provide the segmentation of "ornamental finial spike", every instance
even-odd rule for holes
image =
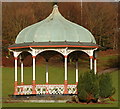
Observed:
[[[58,8],[58,5],[56,4],[52,7],[54,8]]]
[[[58,6],[56,3],[53,7],[53,14],[59,13]]]

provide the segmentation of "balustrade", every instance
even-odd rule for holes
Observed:
[[[37,84],[35,88],[36,92],[36,94],[64,94],[64,84],[48,84],[44,85],[40,84]],[[32,94],[32,85],[18,85],[17,87],[18,95],[28,95]],[[67,86],[68,94],[77,94],[77,85],[72,84],[68,84]]]

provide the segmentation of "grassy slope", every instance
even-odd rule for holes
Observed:
[[[33,107],[47,107],[45,106],[52,107],[56,106],[59,107],[92,107],[90,106],[95,107],[95,106],[99,107],[103,106],[103,107],[107,106],[109,107],[113,106],[117,106],[117,101],[112,104],[93,104],[95,105],[91,104],[86,105],[82,104],[75,104],[57,103],[47,103],[47,105],[43,103],[12,103],[4,103],[3,106],[19,107],[21,106],[26,107],[24,106]],[[8,95],[13,93],[14,91],[13,87],[14,75],[14,68],[3,68],[3,73],[2,77],[3,81],[2,85],[3,87],[3,96],[4,98],[8,97]],[[49,83],[64,83],[64,68],[63,64],[59,65],[54,65],[50,63],[49,70]],[[45,82],[45,65],[41,64],[36,66],[36,80],[37,84],[44,84]],[[24,83],[27,84],[31,84],[32,82],[32,67],[26,67],[24,70]],[[75,81],[75,69],[73,64],[71,64],[70,66],[69,64],[68,75],[68,82],[69,84],[73,83],[74,85]],[[113,81],[113,85],[115,86],[116,90],[116,92],[114,96],[115,99],[118,99],[118,72],[116,71],[111,73]],[[79,63],[79,71],[80,73],[83,72],[89,68],[88,64],[84,65],[81,64],[83,63]],[[18,82],[20,85],[20,68],[18,68]],[[103,58],[102,56],[101,60],[108,60],[108,59],[112,57],[110,56],[105,57]],[[105,63],[104,64],[100,64],[99,62],[99,67],[105,65]],[[89,61],[85,62],[88,63],[88,62]],[[106,62],[108,61],[104,61]]]

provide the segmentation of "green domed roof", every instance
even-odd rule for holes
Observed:
[[[71,22],[64,18],[60,13],[57,5],[54,5],[54,7],[52,13],[45,19],[44,20],[32,25],[27,27],[20,32],[17,37],[15,43],[18,44],[24,43],[39,42],[69,42],[73,42],[92,43],[96,44],[96,42],[93,35],[86,29],[83,27],[77,24]]]

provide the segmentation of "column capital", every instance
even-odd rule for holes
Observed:
[[[92,58],[93,60],[93,56],[89,56],[91,60]]]
[[[64,54],[64,58],[67,58],[69,56],[65,55]]]
[[[32,58],[36,58],[36,56],[32,56]]]
[[[15,60],[19,59],[17,58],[19,57],[14,57]]]

